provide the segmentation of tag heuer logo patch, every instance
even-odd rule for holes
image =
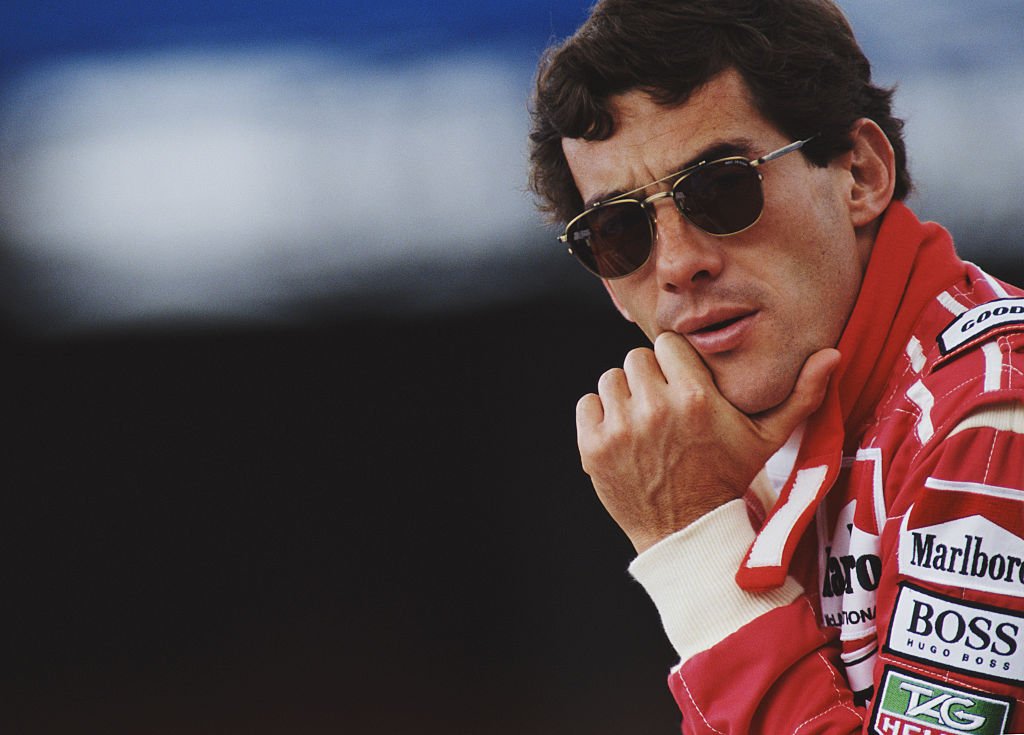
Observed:
[[[1006,298],[993,301],[970,309],[957,317],[940,335],[938,339],[942,355],[947,355],[968,342],[993,330],[1010,325],[1024,323],[1024,298]]]
[[[1003,735],[1011,714],[1013,703],[1011,699],[958,688],[917,675],[910,675],[893,667],[886,667],[872,717],[872,732],[876,735],[919,735],[924,732],[933,735]]]

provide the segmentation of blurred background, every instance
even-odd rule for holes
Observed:
[[[6,482],[0,528],[5,616],[0,727],[8,732],[255,733],[671,733],[679,720],[663,680],[674,659],[650,603],[625,572],[632,548],[602,511],[577,463],[573,422],[574,401],[643,338],[614,312],[598,286],[556,246],[525,191],[527,106],[534,65],[547,43],[573,32],[589,4],[554,0],[415,2],[33,2],[13,0],[0,5],[0,312],[8,373]],[[898,83],[897,110],[906,117],[917,212],[951,228],[961,254],[1007,280],[1023,284],[1024,6],[1017,0],[847,0],[843,4],[883,84]]]

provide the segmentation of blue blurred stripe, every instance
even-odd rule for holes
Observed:
[[[307,42],[349,48],[384,57],[432,54],[448,48],[492,44],[523,44],[540,50],[550,38],[568,35],[582,21],[590,4],[581,1],[537,0],[474,2],[463,0],[431,3],[414,0],[326,2],[319,0],[279,0],[272,2],[244,2],[240,0],[180,0],[176,2],[44,2],[24,1],[0,3],[0,71],[8,73],[21,64],[70,53],[118,53],[177,45],[238,44],[277,42]]]

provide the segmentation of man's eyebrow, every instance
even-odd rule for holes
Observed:
[[[753,143],[749,140],[744,138],[718,142],[711,144],[702,150],[696,155],[668,171],[664,176],[659,178],[670,178],[675,174],[697,165],[702,162],[706,162],[734,156],[752,157]],[[584,206],[588,208],[598,203],[609,201],[632,194],[637,193],[654,182],[650,182],[634,189],[623,189],[597,193],[584,202]]]

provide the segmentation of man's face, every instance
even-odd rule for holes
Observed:
[[[760,221],[744,232],[723,238],[707,234],[684,219],[669,198],[654,203],[657,236],[651,257],[638,272],[605,284],[622,313],[637,323],[651,341],[661,332],[674,331],[684,336],[710,369],[722,394],[739,409],[751,415],[779,404],[790,394],[806,357],[824,347],[835,346],[855,302],[870,246],[858,243],[848,209],[850,171],[835,163],[825,168],[813,167],[797,152],[763,165],[765,206]],[[751,104],[746,85],[737,73],[727,70],[695,93],[686,104],[669,109],[658,105],[638,90],[613,98],[611,108],[616,120],[616,133],[606,141],[563,140],[563,148],[578,189],[587,204],[608,198],[611,193],[634,189],[704,159],[738,154],[753,159],[791,143]],[[647,195],[666,188],[671,182],[648,189]]]

